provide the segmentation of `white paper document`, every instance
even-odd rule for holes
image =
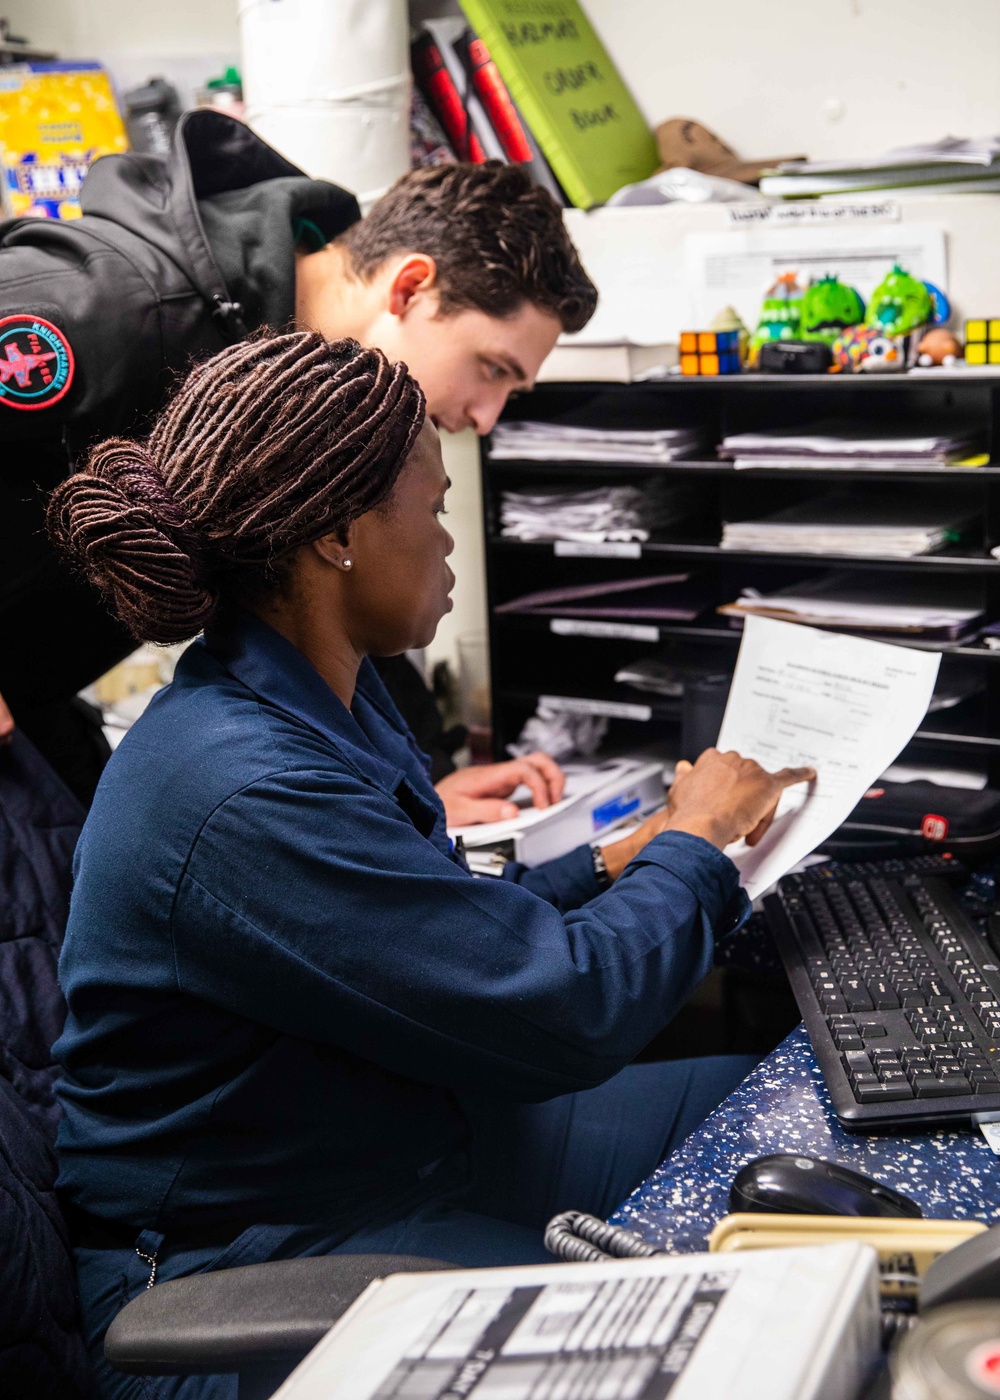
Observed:
[[[740,870],[742,886],[755,899],[830,835],[909,742],[928,709],[940,665],[939,655],[752,616],[746,622],[732,686],[717,748],[735,750],[772,771],[791,766],[813,766],[818,780],[786,790],[770,829],[755,848],[740,842],[726,850]]]

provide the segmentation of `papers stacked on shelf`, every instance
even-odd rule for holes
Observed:
[[[619,668],[614,677],[615,683],[628,686],[635,690],[671,699],[682,699],[688,682],[694,680],[700,680],[719,671],[710,672],[707,667],[681,663],[654,656],[640,658]]]
[[[719,456],[735,459],[736,468],[798,466],[856,468],[871,466],[880,468],[926,466],[939,467],[963,460],[977,445],[972,435],[929,431],[902,435],[897,431],[869,426],[851,429],[832,419],[819,422],[764,432],[751,432],[728,435],[720,444]]]
[[[671,428],[649,430],[584,428],[555,423],[512,421],[498,424],[492,435],[489,453],[492,460],[585,461],[646,465],[668,464],[692,453],[702,437],[697,429]]]
[[[736,619],[756,615],[831,629],[883,634],[902,634],[925,640],[958,641],[975,632],[983,617],[983,609],[969,596],[972,590],[961,581],[936,579],[931,581],[843,571],[827,573],[766,595],[746,587],[737,601],[718,608],[719,613]]]
[[[957,541],[974,514],[968,505],[949,505],[943,500],[928,500],[909,494],[875,496],[833,492],[760,518],[723,523],[722,549],[753,552],[864,557],[910,558],[931,553]]]
[[[604,486],[588,491],[553,486],[544,491],[503,491],[501,499],[501,533],[503,537],[525,541],[564,540],[592,543],[607,541],[647,541],[653,531],[675,524],[698,509],[697,496],[687,487],[666,487],[662,481],[654,481],[644,488],[627,485]]]
[[[1000,136],[971,139],[945,137],[940,141],[893,149],[882,157],[834,160],[781,162],[775,168],[775,173],[764,176],[760,182],[760,192],[768,197],[790,198],[889,189],[926,188],[929,193],[976,193],[1000,190]]]
[[[704,590],[683,586],[690,583],[691,576],[685,573],[597,583],[539,591],[516,598],[495,608],[495,613],[658,621],[691,621],[708,605],[708,597]]]

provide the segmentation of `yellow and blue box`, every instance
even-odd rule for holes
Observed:
[[[100,64],[83,61],[21,63],[0,68],[0,163],[3,169],[3,211],[11,217],[36,216],[66,219],[80,216],[79,191],[90,164],[101,155],[126,151],[129,145],[108,74]]]
[[[965,321],[965,357],[968,364],[973,366],[1000,365],[1000,318],[978,318]]]
[[[680,362],[682,374],[692,376],[711,376],[739,373],[741,366],[739,348],[739,332],[735,330],[720,331],[685,331],[680,334]]]

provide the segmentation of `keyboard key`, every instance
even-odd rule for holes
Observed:
[[[834,1038],[835,1044],[838,1049],[842,1051],[855,1050],[861,1050],[864,1045],[862,1038],[856,1031],[851,1032],[843,1032],[835,1033]]]
[[[859,1031],[865,1039],[873,1039],[885,1037],[887,1033],[883,1020],[870,1017],[859,1016],[856,1023]]]
[[[964,1045],[970,1047],[974,1045],[969,1027],[964,1022],[960,1025],[953,1025],[943,1028],[946,1040],[953,1045]]]
[[[898,1101],[910,1099],[914,1097],[913,1091],[905,1081],[901,1084],[893,1084],[877,1083],[873,1085],[856,1085],[854,1091],[855,1097],[859,1103],[869,1103]]]
[[[872,1063],[868,1055],[863,1051],[851,1051],[843,1053],[843,1058],[848,1074],[867,1073],[872,1073]]]
[[[968,1076],[975,1092],[993,1092],[1000,1091],[1000,1082],[995,1075],[987,1070],[973,1069]]]
[[[972,1093],[972,1087],[968,1079],[962,1073],[952,1074],[947,1072],[943,1074],[939,1072],[938,1077],[939,1083],[946,1088],[947,1093],[955,1095]]]
[[[896,1085],[906,1085],[906,1098],[910,1097],[910,1082],[902,1070],[885,1070],[884,1074],[880,1074],[880,1078],[883,1084]]]
[[[937,1098],[950,1097],[971,1093],[971,1087],[965,1078],[943,1080],[936,1078],[931,1083],[918,1088],[916,1084],[913,1085],[915,1096],[919,1098]]]
[[[886,979],[877,977],[868,982],[869,995],[871,996],[874,1009],[879,1010],[895,1009],[899,1007],[899,1000],[891,985]]]
[[[915,1098],[924,1098],[937,1096],[939,1086],[939,1082],[934,1074],[930,1071],[921,1073],[910,1072],[909,1079]]]
[[[872,1001],[865,986],[857,976],[843,978],[840,985],[842,993],[850,1011],[855,1012],[869,1011],[873,1009]]]

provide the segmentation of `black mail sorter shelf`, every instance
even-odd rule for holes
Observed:
[[[715,610],[749,586],[768,592],[837,568],[912,579],[922,592],[940,587],[942,605],[956,586],[985,612],[985,622],[1000,621],[1000,563],[990,552],[1000,541],[1000,376],[940,372],[897,376],[789,377],[751,375],[628,385],[543,385],[509,404],[505,420],[559,421],[585,427],[699,427],[705,443],[696,460],[664,466],[490,460],[488,440],[481,451],[495,750],[502,757],[544,694],[581,702],[609,716],[608,746],[657,745],[664,753],[679,752],[681,704],[614,681],[615,673],[628,663],[654,656],[711,674],[733,670],[741,629]],[[885,491],[941,493],[943,504],[965,503],[972,523],[961,541],[943,552],[907,559],[732,552],[720,548],[722,521],[763,515],[832,488],[850,490],[860,501]],[[610,549],[587,557],[562,557],[551,542],[523,543],[501,538],[499,522],[502,491],[573,483],[585,489],[626,482],[642,487],[655,479],[690,485],[697,493],[697,510],[679,527],[642,545],[632,558]],[[737,470],[714,451],[726,434],[796,425],[821,420],[913,432],[915,424],[975,431],[991,464],[979,468],[825,469],[806,466]],[[965,698],[928,715],[900,762],[981,771],[1000,786],[1000,654],[979,641],[943,646],[939,690]],[[586,620],[497,613],[497,607],[530,591],[690,571],[704,594],[705,606],[691,622],[595,629],[608,635],[589,635]]]

